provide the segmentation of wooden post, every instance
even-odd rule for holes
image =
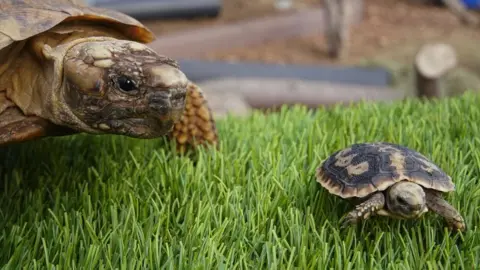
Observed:
[[[363,0],[324,0],[324,2],[326,25],[325,33],[326,37],[328,54],[331,58],[341,59],[347,56],[348,50],[350,31],[350,27],[356,8],[363,6]]]
[[[433,44],[427,44],[421,47],[415,58],[414,69],[415,67],[416,86],[417,96],[429,98],[438,97],[442,97],[446,94],[442,86],[442,76],[457,65],[457,59],[455,51],[452,46],[442,43],[435,43]]]

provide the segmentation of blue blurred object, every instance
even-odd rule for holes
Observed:
[[[381,87],[388,86],[391,81],[391,77],[390,72],[382,68],[355,67],[355,66],[336,67],[328,65],[282,65],[252,62],[242,62],[232,63],[220,61],[208,61],[188,59],[178,59],[180,67],[190,80],[197,82],[214,79],[225,78],[284,78],[314,81],[321,81],[335,83],[339,83],[368,86],[377,86]]]
[[[116,10],[129,15],[138,19],[155,19],[178,18],[211,17],[215,17],[219,15],[221,8],[221,4],[222,0],[85,0],[88,5]]]
[[[463,0],[464,5],[469,9],[480,9],[480,0]]]

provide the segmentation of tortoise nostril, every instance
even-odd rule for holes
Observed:
[[[171,109],[175,109],[176,110],[182,108],[185,104],[186,95],[186,91],[174,89],[169,91],[157,91],[153,92],[148,95],[149,108],[154,112],[159,114],[164,115],[168,114]]]
[[[168,102],[170,94],[168,92],[162,91],[158,91],[151,93],[148,97],[149,102],[152,103],[164,103]]]
[[[172,93],[171,99],[173,100],[177,100],[184,99],[186,97],[186,93],[182,91],[180,91]]]
[[[149,107],[155,114],[166,115],[167,115],[169,111],[171,106],[169,98],[169,93],[164,91],[157,91],[150,93],[148,96]]]

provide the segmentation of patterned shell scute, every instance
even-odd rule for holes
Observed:
[[[339,196],[343,198],[356,197],[365,197],[376,191],[383,191],[395,183],[404,180],[415,182],[424,187],[437,190],[444,192],[453,191],[455,187],[450,177],[436,165],[423,155],[415,151],[403,146],[384,142],[376,143],[364,143],[354,144],[342,150],[337,151],[324,161],[317,170],[317,181],[331,193]]]
[[[106,24],[120,31],[130,38],[145,43],[153,41],[155,38],[152,32],[135,19],[118,11],[87,6],[82,0],[0,0],[0,50],[14,42],[23,40],[48,30],[64,21],[73,20],[84,20]]]

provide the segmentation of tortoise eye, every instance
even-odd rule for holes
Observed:
[[[117,80],[118,85],[120,89],[126,92],[128,92],[138,89],[134,80],[126,76],[120,76]]]

